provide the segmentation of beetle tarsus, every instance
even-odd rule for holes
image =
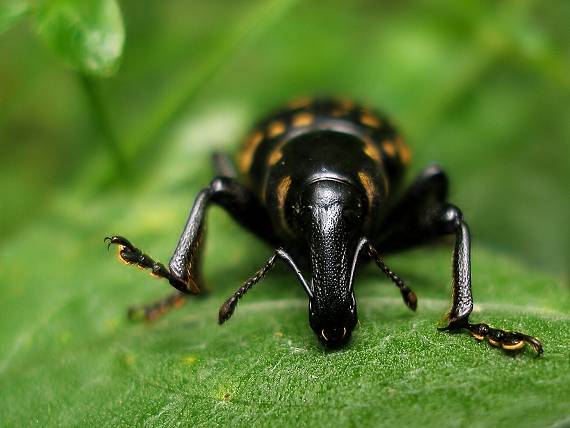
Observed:
[[[543,348],[541,343],[538,339],[519,332],[515,332],[494,328],[484,323],[473,324],[467,323],[465,327],[477,340],[481,341],[487,338],[488,341],[492,346],[499,347],[507,351],[513,351],[521,349],[527,344],[532,347],[535,352],[540,356],[543,352]]]
[[[153,277],[170,279],[170,273],[166,267],[161,263],[156,261],[136,247],[127,239],[121,236],[114,236],[110,237],[106,237],[104,241],[108,244],[108,248],[112,245],[118,245],[118,256],[120,261],[128,265],[134,265],[142,269],[147,269]]]
[[[520,332],[515,332],[491,327],[485,323],[472,324],[464,320],[459,322],[453,322],[444,327],[439,328],[440,331],[447,331],[456,332],[464,329],[468,331],[476,340],[481,341],[487,339],[490,345],[501,348],[508,352],[521,350],[527,344],[540,356],[543,352],[542,344],[539,339]]]

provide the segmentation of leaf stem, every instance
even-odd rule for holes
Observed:
[[[78,73],[79,80],[86,97],[87,105],[90,111],[90,115],[94,126],[101,135],[102,141],[112,160],[115,165],[115,170],[119,176],[124,175],[128,167],[125,157],[120,148],[119,140],[111,123],[108,111],[100,93],[99,82],[95,78],[83,73]]]

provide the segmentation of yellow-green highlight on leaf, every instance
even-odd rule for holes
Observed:
[[[37,33],[52,50],[65,62],[75,69],[94,75],[104,76],[111,74],[116,70],[123,48],[125,36],[122,18],[119,6],[116,0],[45,0],[36,7],[35,14],[35,29]]]
[[[26,14],[29,10],[30,6],[28,0],[2,0],[2,3],[0,3],[0,34],[7,30]]]

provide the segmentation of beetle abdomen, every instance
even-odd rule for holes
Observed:
[[[409,150],[394,127],[384,115],[350,101],[328,98],[315,99],[303,98],[292,102],[284,109],[260,121],[238,153],[238,164],[241,172],[248,180],[253,189],[259,194],[268,169],[279,162],[283,147],[291,140],[303,134],[330,131],[351,135],[364,141],[364,150],[368,156],[381,163],[391,184],[396,184],[400,179],[410,157]]]

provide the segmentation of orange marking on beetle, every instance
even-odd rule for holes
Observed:
[[[283,157],[283,153],[282,150],[278,149],[276,150],[274,150],[270,155],[268,159],[268,163],[272,166],[276,165],[281,159]]]
[[[526,343],[522,340],[513,344],[501,344],[502,348],[506,350],[514,350],[521,349],[525,344]]]
[[[348,110],[338,107],[331,109],[330,115],[333,117],[340,117],[345,116],[348,112]]]
[[[268,134],[269,138],[274,138],[284,133],[286,129],[285,123],[281,121],[274,121],[269,125],[268,130]]]
[[[366,155],[372,159],[377,162],[380,162],[382,158],[381,154],[377,147],[372,142],[368,141],[365,142],[364,152]]]
[[[242,173],[246,173],[250,169],[256,149],[263,140],[264,135],[261,130],[257,130],[247,141],[244,146],[239,157],[238,161],[240,169]]]
[[[473,333],[470,334],[476,339],[476,340],[481,341],[485,338],[483,337],[485,336],[477,334]]]
[[[381,125],[381,121],[375,116],[369,113],[365,112],[361,114],[360,118],[360,122],[365,125],[371,127],[375,128],[379,128]]]
[[[367,173],[363,171],[359,171],[358,174],[359,179],[365,190],[368,200],[369,204],[369,208],[373,207],[372,206],[372,204],[375,194],[375,187],[373,182],[371,178]]]
[[[409,149],[408,147],[398,135],[395,142],[399,152],[400,158],[403,164],[407,164],[409,163],[411,158],[411,154]]]
[[[494,340],[490,338],[488,340],[491,345],[497,347],[501,346],[499,342]]]
[[[292,180],[291,176],[286,176],[281,179],[281,180],[278,185],[276,190],[278,202],[278,205],[281,211],[284,207],[285,206],[285,202],[288,191],[289,191]]]
[[[288,105],[289,108],[294,109],[303,108],[309,106],[313,100],[309,97],[300,97],[291,101]]]
[[[290,188],[292,181],[291,176],[286,176],[281,179],[278,185],[276,191],[279,210],[280,215],[280,219],[281,225],[285,228],[283,229],[290,230],[288,225],[285,216],[285,206],[286,198]]]
[[[395,146],[393,141],[391,140],[384,140],[382,143],[382,148],[386,154],[390,157],[391,157],[395,156],[396,152],[396,146]]]
[[[293,117],[292,121],[292,125],[295,127],[309,126],[310,125],[314,122],[315,118],[313,114],[308,112],[304,112],[298,114]]]
[[[123,246],[119,246],[117,250],[117,257],[120,262],[124,264],[129,266],[133,264],[133,262],[130,262],[123,258],[122,253],[121,255],[122,251],[126,248]]]

